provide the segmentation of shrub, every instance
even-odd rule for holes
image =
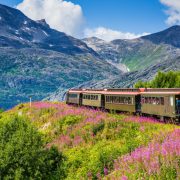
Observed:
[[[55,176],[60,177],[64,175],[63,171],[61,170],[61,166],[64,158],[63,158],[62,154],[58,152],[58,151],[54,146],[50,149],[45,149],[43,141],[42,136],[27,120],[22,119],[18,117],[12,117],[14,118],[5,119],[1,120],[0,125],[0,160],[1,158],[0,165],[0,177],[4,179],[41,179]]]
[[[151,82],[146,82],[138,81],[135,85],[134,87],[137,88],[180,88],[180,71],[175,72],[171,71],[170,71],[166,73],[160,72],[158,72],[158,73],[154,79],[155,80],[149,81]]]
[[[103,121],[101,123],[96,125],[97,126],[93,126],[92,131],[95,136],[98,132],[103,130],[105,125]]]
[[[0,110],[0,114],[4,112],[4,111],[1,107]]]

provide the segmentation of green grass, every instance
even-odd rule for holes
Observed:
[[[90,109],[69,106],[62,103],[56,103],[41,102],[37,103],[34,103],[31,109],[28,104],[20,105],[9,111],[3,113],[1,119],[8,117],[12,117],[17,114],[20,116],[25,118],[41,133],[47,148],[49,148],[55,145],[63,154],[66,158],[63,167],[66,173],[66,179],[96,179],[106,177],[107,173],[110,174],[114,172],[114,162],[116,159],[134,151],[139,147],[146,146],[153,141],[163,141],[166,136],[175,129],[179,128],[178,126],[159,123],[150,118],[139,117],[111,114]],[[162,178],[164,175],[162,170],[162,172]]]

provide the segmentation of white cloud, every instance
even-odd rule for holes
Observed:
[[[34,20],[36,20],[45,19],[48,24],[53,28],[62,32],[64,32],[70,35],[77,36],[79,36],[82,30],[83,22],[84,22],[83,13],[81,7],[78,5],[73,4],[72,2],[68,2],[63,0],[23,0],[23,2],[17,5],[17,9],[21,10],[22,12],[30,18]]]
[[[38,20],[45,19],[46,21],[50,26],[50,27],[62,32],[64,32],[70,35],[81,38],[84,36],[85,37],[90,37],[95,36],[104,40],[109,41],[116,39],[131,39],[139,37],[143,35],[146,35],[147,33],[140,34],[128,33],[114,30],[102,27],[100,27],[92,29],[88,28],[84,28],[84,19],[83,12],[81,6],[75,4],[69,1],[63,0],[23,0],[23,2],[17,5],[16,8],[22,11],[25,15],[34,20]]]
[[[97,27],[99,28],[89,29],[90,28],[85,29],[84,36],[87,37],[97,37],[106,41],[110,41],[116,39],[133,39],[137,38],[141,36],[147,35],[149,33],[136,34],[127,32],[123,32],[110,29],[102,27]]]
[[[169,25],[180,24],[180,0],[160,0],[161,3],[168,7],[168,10],[166,12],[168,15],[169,16],[166,22]]]

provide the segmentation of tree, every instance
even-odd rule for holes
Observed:
[[[62,167],[63,157],[61,153],[54,147],[50,149],[45,149],[43,141],[42,136],[28,121],[18,117],[14,117],[0,120],[0,177],[4,179],[48,179],[51,177],[58,177],[58,179],[65,174],[61,171]]]
[[[180,71],[175,72],[171,71],[170,71],[166,73],[162,72],[158,72],[156,76],[153,80],[149,82],[145,82],[139,81],[133,86],[136,88],[180,88]]]
[[[4,112],[4,111],[1,107],[0,110],[0,114]]]

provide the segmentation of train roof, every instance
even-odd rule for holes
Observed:
[[[93,89],[71,89],[70,88],[69,93],[74,93],[81,94],[79,93],[90,94],[97,94],[114,95],[131,95],[148,94],[146,95],[155,94],[164,94],[164,95],[168,94],[172,94],[179,95],[180,93],[180,88],[142,88],[136,89],[132,88],[130,89],[126,88],[122,88],[120,89]]]
[[[89,91],[85,90],[69,90],[69,93],[74,93],[81,94],[79,93],[88,94],[97,94],[112,95],[136,95],[140,94],[140,92],[136,92],[122,91],[114,91],[100,90],[96,91],[98,90],[87,90]]]
[[[164,92],[160,91],[162,92],[141,92],[142,95],[157,95],[161,94],[164,95],[180,95],[180,91],[178,92],[172,92],[174,91],[170,92],[172,91],[166,92]]]

